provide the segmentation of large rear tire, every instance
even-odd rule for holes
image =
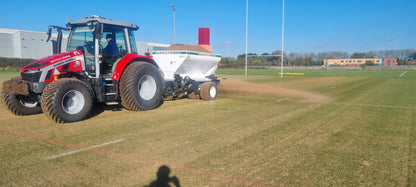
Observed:
[[[41,103],[42,109],[46,116],[47,116],[57,123],[68,123],[73,122],[80,121],[86,118],[91,110],[92,106],[92,95],[90,87],[85,83],[77,79],[71,78],[63,78],[50,83],[45,88],[41,97]]]
[[[32,115],[42,113],[42,110],[37,100],[37,95],[34,94],[29,96],[17,95],[12,94],[1,91],[1,98],[3,102],[6,106],[14,115],[21,116]]]
[[[211,82],[205,82],[201,85],[200,90],[200,94],[199,94],[201,99],[204,100],[215,100],[217,95],[217,88],[215,83]]]
[[[120,79],[120,92],[121,102],[122,106],[129,110],[135,111],[144,110],[148,110],[153,109],[161,105],[162,101],[163,87],[163,79],[158,69],[153,65],[149,63],[139,61],[141,62],[134,62],[130,64],[122,75]]]

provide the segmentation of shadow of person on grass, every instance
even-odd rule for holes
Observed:
[[[143,186],[146,187],[171,187],[170,183],[171,184],[172,184],[176,187],[180,187],[179,179],[175,176],[169,177],[170,173],[170,169],[168,166],[164,165],[163,165],[161,166],[160,166],[157,172],[157,179],[149,184],[148,186]]]

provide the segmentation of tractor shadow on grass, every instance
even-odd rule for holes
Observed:
[[[104,103],[102,103],[94,102],[93,106],[87,118],[91,118],[99,115],[105,111],[111,111],[115,112],[117,111],[121,111],[124,109],[125,109],[121,104],[113,105],[107,105]],[[155,108],[157,108],[163,105],[164,101],[162,98],[161,100]]]
[[[120,111],[124,109],[124,108],[121,104],[115,105],[107,105],[104,103],[94,103],[90,113],[89,114],[88,118],[91,118],[99,115],[105,111]]]

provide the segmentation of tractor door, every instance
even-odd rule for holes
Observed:
[[[103,74],[111,74],[114,68],[118,61],[120,61],[123,57],[132,52],[136,52],[135,41],[133,37],[132,39],[132,34],[127,28],[118,26],[108,25],[104,25],[103,38],[100,42],[100,46],[103,46],[102,55],[102,67],[101,69]]]

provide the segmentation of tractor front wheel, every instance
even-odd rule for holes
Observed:
[[[3,102],[10,111],[14,114],[20,116],[32,115],[42,113],[42,110],[37,100],[37,95],[33,94],[31,94],[28,96],[20,95],[16,95],[8,93],[1,91],[1,98]]]
[[[63,78],[50,83],[44,90],[41,99],[41,103],[42,109],[46,116],[58,123],[64,123],[80,121],[86,118],[91,110],[92,106],[92,94],[88,85],[80,80],[72,78]]]

